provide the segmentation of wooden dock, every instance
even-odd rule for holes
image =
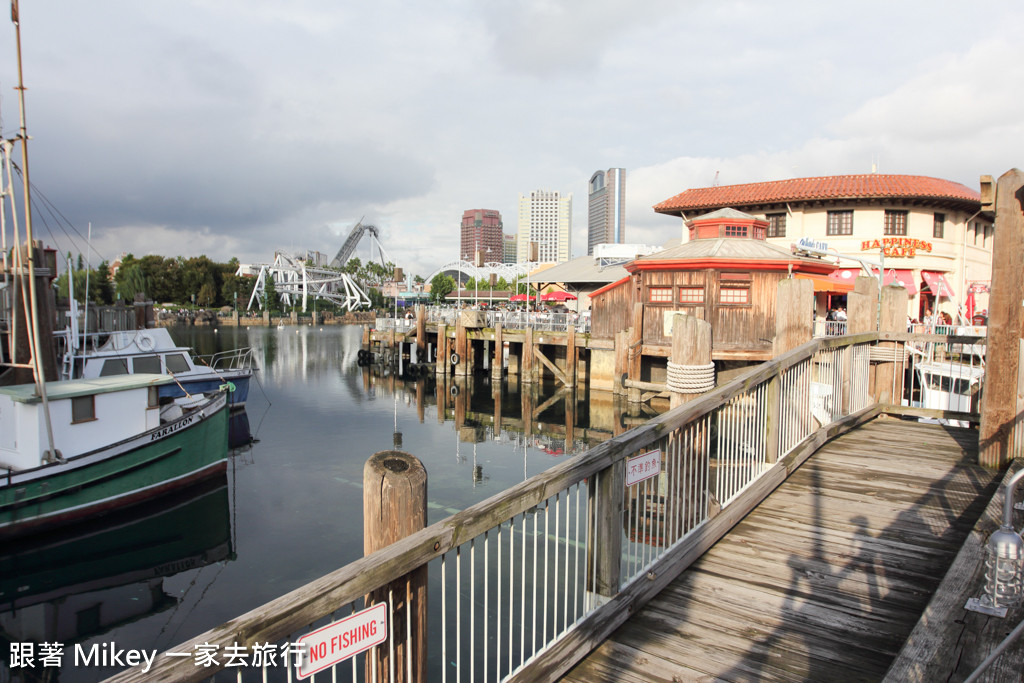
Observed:
[[[709,551],[564,677],[570,681],[853,681],[881,681],[916,625],[963,543],[993,496],[1001,476],[976,464],[977,432],[888,418],[876,420],[825,445],[769,497]]]

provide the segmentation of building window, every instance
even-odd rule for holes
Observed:
[[[904,210],[886,210],[884,218],[884,235],[899,236],[903,236],[907,235],[907,222],[908,212]]]
[[[827,215],[827,236],[833,236],[853,235],[853,210],[843,210],[841,211],[829,211]]]
[[[934,218],[933,237],[940,239],[944,237],[945,213],[935,213]]]
[[[704,289],[702,285],[698,287],[680,287],[679,302],[687,304],[699,304],[704,302]]]
[[[786,236],[786,213],[778,213],[776,214],[767,214],[766,218],[769,224],[767,230],[767,237],[769,238]]]
[[[72,423],[77,423],[95,420],[95,410],[94,395],[88,395],[71,398],[72,418]]]
[[[725,304],[749,304],[749,287],[723,287],[720,291],[720,303]]]
[[[672,303],[672,287],[649,287],[649,301],[652,303]]]
[[[725,228],[725,237],[747,237],[748,233],[747,226],[730,226],[726,225]]]

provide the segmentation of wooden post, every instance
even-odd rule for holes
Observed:
[[[996,190],[996,221],[992,255],[992,277],[989,301],[988,334],[986,346],[986,370],[981,406],[981,422],[979,434],[979,462],[985,467],[1002,468],[1014,457],[1020,445],[1012,443],[1017,419],[1019,350],[1023,324],[1022,305],[1024,301],[1024,272],[1019,261],[1024,251],[1024,214],[1021,207],[1024,202],[1024,172],[1013,168],[999,178]]]
[[[811,340],[813,335],[814,295],[812,281],[807,279],[786,278],[778,282],[775,312],[776,331],[773,341],[773,356],[777,357]]]
[[[567,386],[576,386],[576,380],[577,351],[575,337],[576,330],[574,325],[570,324],[567,329],[566,342],[566,358],[565,373],[567,380]]]
[[[436,350],[435,367],[435,375],[443,376],[447,375],[448,361],[446,337],[446,326],[443,322],[438,324],[437,333],[437,342],[435,346]]]
[[[636,302],[633,307],[632,316],[632,324],[629,329],[628,354],[627,358],[628,366],[627,370],[629,379],[636,380],[642,380],[642,354],[643,332],[643,302]],[[636,388],[626,388],[627,400],[631,402],[640,402],[641,391]]]
[[[773,340],[773,356],[779,356],[811,340],[813,336],[814,295],[812,281],[805,279],[787,278],[778,282],[776,302],[776,331]],[[796,396],[783,396],[781,375],[776,375],[767,383],[766,460],[770,463],[776,462],[780,454],[781,421],[784,403],[797,401]],[[807,372],[803,368],[795,367],[787,371],[794,373]],[[794,416],[802,414],[789,407],[787,413]],[[796,383],[803,384],[798,378]]]
[[[419,357],[415,358],[410,358],[410,363],[418,363],[421,359],[425,359],[426,339],[426,307],[422,304],[416,305],[416,345]]]
[[[456,320],[456,328],[455,347],[454,354],[459,357],[459,362],[455,364],[454,374],[457,376],[466,376],[470,367],[467,341],[468,337],[467,331],[463,323],[461,314]]]
[[[427,473],[421,462],[410,454],[400,451],[381,451],[370,457],[364,466],[363,484],[364,498],[364,554],[368,555],[424,528],[427,520]],[[394,606],[388,634],[394,647],[394,680],[409,683],[406,673],[411,659],[412,682],[425,680],[427,645],[427,566],[423,565],[406,576],[371,593],[366,599],[366,607],[388,601],[389,591]],[[366,655],[366,680],[389,680],[391,664],[389,658],[392,647],[376,647]],[[406,640],[407,632],[411,633],[411,641]]]
[[[504,347],[502,329],[502,322],[497,322],[495,326],[494,341],[494,353],[491,366],[491,371],[492,379],[500,380],[502,376],[502,370],[504,351]]]
[[[693,316],[677,313],[673,315],[672,330],[672,343],[670,360],[673,364],[687,366],[704,366],[712,362],[712,330],[710,324]],[[670,408],[674,408],[700,396],[707,392],[687,394],[671,391],[670,398]]]
[[[621,585],[622,515],[625,490],[625,461],[618,461],[589,480],[590,488],[588,518],[596,520],[587,545],[587,567],[594,567],[594,574],[588,576],[588,590],[600,599],[607,599],[617,594]]]
[[[859,276],[855,279],[854,290],[847,295],[848,318],[847,325],[847,334],[851,335],[876,331],[878,327],[879,282],[877,277]],[[844,414],[849,414],[852,398],[851,378],[853,377],[853,351],[855,347],[850,347],[844,354],[842,409]],[[867,380],[870,387],[873,383],[873,367],[869,366]]]
[[[520,381],[523,383],[532,383],[535,381],[534,370],[534,343],[533,341],[534,331],[532,327],[528,327],[524,332],[524,337],[520,371]]]
[[[893,361],[884,361],[877,364],[875,371],[875,380],[874,397],[878,403],[899,405],[903,394],[903,363],[895,363],[896,354],[903,351],[903,345],[895,342],[882,342],[877,345],[883,352],[893,354]],[[905,287],[889,285],[882,288],[879,328],[879,332],[905,332],[907,327],[907,313],[908,293]]]

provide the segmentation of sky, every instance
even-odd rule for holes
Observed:
[[[340,2],[333,0],[174,0],[21,0],[20,18],[35,235],[61,251],[87,254],[92,262],[129,253],[271,262],[276,251],[318,250],[332,258],[358,220],[378,226],[388,258],[408,273],[427,277],[458,256],[460,215],[466,209],[498,209],[508,234],[517,231],[518,194],[543,188],[573,195],[572,254],[586,253],[587,182],[596,169],[626,168],[626,241],[659,245],[681,236],[680,219],[655,214],[651,206],[691,187],[870,172],[923,175],[955,180],[977,191],[980,174],[999,175],[1024,163],[1024,4],[1020,0],[807,2],[707,0],[467,0]],[[19,132],[15,29],[0,26],[0,127],[5,138]],[[356,256],[375,257],[365,238]],[[83,239],[91,228],[92,252]]]

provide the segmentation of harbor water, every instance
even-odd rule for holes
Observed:
[[[182,496],[109,516],[98,523],[4,547],[0,556],[0,637],[7,643],[61,643],[64,663],[50,681],[99,681],[124,667],[73,666],[72,652],[100,652],[92,646],[164,651],[359,558],[363,554],[362,477],[364,462],[375,452],[397,448],[422,459],[428,474],[428,523],[432,523],[498,493],[645,419],[652,410],[635,408],[631,417],[609,396],[589,397],[585,387],[568,390],[552,384],[539,387],[477,376],[456,384],[429,376],[403,380],[390,370],[360,366],[361,326],[302,326],[271,328],[172,327],[174,340],[204,354],[251,345],[260,369],[251,382],[246,409],[232,416],[233,448],[226,475]],[[5,657],[0,679],[28,673],[8,670]]]

